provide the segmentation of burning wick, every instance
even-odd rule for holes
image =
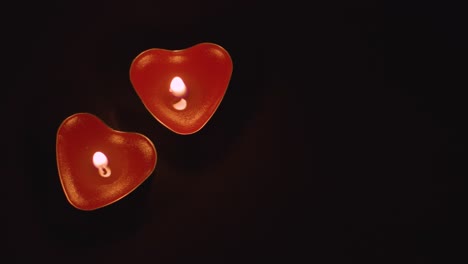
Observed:
[[[176,110],[184,110],[187,106],[187,101],[184,99],[179,97],[182,97],[186,95],[187,91],[186,85],[180,77],[177,76],[172,79],[170,86],[169,92],[180,99],[179,101],[172,105]]]
[[[93,156],[93,162],[94,166],[98,169],[99,174],[103,177],[108,177],[111,175],[111,171],[109,167],[107,166],[108,164],[108,160],[106,156],[106,155],[101,152],[95,152]]]

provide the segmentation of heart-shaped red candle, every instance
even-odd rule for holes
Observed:
[[[130,80],[138,95],[149,112],[161,123],[173,132],[184,135],[192,134],[203,128],[213,115],[222,101],[230,81],[233,67],[231,58],[227,51],[219,45],[211,43],[201,43],[183,50],[150,49],[143,52],[137,56],[131,64],[130,73]]]
[[[116,202],[133,191],[150,176],[156,166],[157,154],[154,145],[148,138],[141,134],[117,131],[110,128],[94,115],[86,113],[77,113],[64,120],[58,129],[56,141],[56,154],[58,170],[63,189],[68,200],[75,207],[82,210],[94,210]]]

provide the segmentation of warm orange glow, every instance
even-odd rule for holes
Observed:
[[[93,162],[94,166],[98,169],[99,174],[103,177],[108,177],[111,175],[111,171],[109,167],[108,166],[108,160],[105,154],[101,152],[95,152],[93,156]]]

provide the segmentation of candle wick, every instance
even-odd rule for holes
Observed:
[[[111,175],[111,171],[110,168],[102,166],[102,167],[99,168],[99,174],[103,177],[109,177]]]

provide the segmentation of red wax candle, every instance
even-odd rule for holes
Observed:
[[[216,111],[224,96],[230,81],[233,66],[231,58],[227,51],[219,45],[211,43],[203,43],[181,50],[168,50],[155,48],[144,51],[135,58],[130,67],[130,79],[136,92],[149,112],[161,123],[173,132],[184,135],[195,133],[205,125]]]
[[[157,154],[154,145],[148,138],[141,134],[117,131],[110,128],[95,116],[87,113],[77,113],[64,120],[58,129],[56,141],[56,154],[59,176],[67,199],[75,207],[82,210],[92,210],[100,208],[115,202],[122,198],[134,190],[150,176],[156,166]]]

